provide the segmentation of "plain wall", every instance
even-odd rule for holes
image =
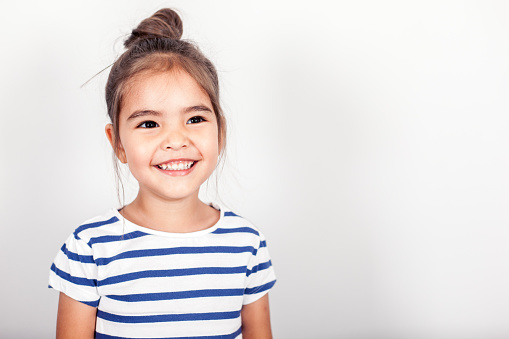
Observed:
[[[47,288],[48,271],[53,258],[70,232],[85,220],[118,205],[111,166],[111,151],[103,130],[107,121],[103,93],[107,70],[80,88],[90,77],[109,65],[122,52],[121,43],[137,23],[161,7],[175,7],[183,16],[184,36],[196,41],[217,67],[221,78],[223,105],[230,123],[228,157],[219,181],[221,200],[239,214],[253,221],[266,235],[279,282],[270,293],[274,338],[509,338],[509,97],[509,4],[504,1],[132,1],[53,1],[9,1],[0,4],[1,51],[0,55],[1,227],[0,245],[1,269],[0,338],[54,338],[58,293]]]

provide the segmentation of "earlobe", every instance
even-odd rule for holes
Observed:
[[[121,163],[127,163],[125,152],[121,144],[119,143],[118,147],[115,146],[115,136],[113,126],[112,124],[107,124],[105,127],[105,132],[108,139],[117,157]]]

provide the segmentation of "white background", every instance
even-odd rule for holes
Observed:
[[[279,282],[270,293],[273,329],[276,338],[509,338],[509,95],[509,4],[504,1],[125,1],[54,1],[4,1],[0,6],[0,52],[1,232],[0,240],[1,272],[0,338],[53,338],[58,293],[47,288],[48,270],[55,255],[69,233],[83,221],[117,205],[109,146],[102,130],[107,122],[103,93],[107,71],[80,88],[83,83],[109,64],[122,52],[121,43],[138,22],[162,7],[174,7],[182,13],[185,37],[195,40],[217,66],[222,84],[222,101],[230,124],[228,158],[220,179],[220,197],[225,204],[260,227],[266,235]]]

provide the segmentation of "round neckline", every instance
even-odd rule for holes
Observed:
[[[208,228],[199,231],[180,233],[161,231],[156,230],[142,226],[136,224],[123,217],[117,209],[112,209],[114,214],[117,218],[131,229],[154,235],[166,237],[175,237],[179,238],[196,237],[204,235],[211,233],[217,229],[219,224],[222,223],[224,216],[224,210],[215,204],[211,203],[207,204],[220,212],[220,218],[215,224]]]

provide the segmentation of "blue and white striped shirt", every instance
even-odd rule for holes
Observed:
[[[212,227],[201,231],[189,233],[170,233],[153,230],[136,225],[123,218],[114,208],[104,215],[90,220],[76,229],[61,248],[51,267],[49,285],[74,299],[98,308],[96,326],[96,338],[202,338],[212,339],[241,338],[241,324],[240,313],[242,306],[255,301],[264,295],[275,283],[275,276],[264,237],[257,228],[244,219],[231,212],[221,212],[220,220]]]

